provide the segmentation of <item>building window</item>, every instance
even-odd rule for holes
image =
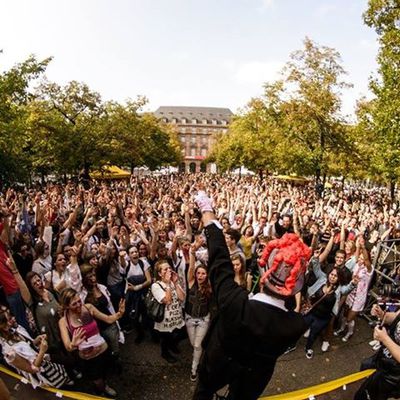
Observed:
[[[192,119],[192,124],[197,124],[197,119]]]
[[[193,157],[197,156],[196,155],[196,148],[194,147],[192,147],[190,151],[190,155]]]
[[[196,144],[196,137],[195,136],[191,136],[191,144],[194,144],[192,145]]]
[[[207,155],[207,149],[206,148],[202,148],[201,151],[201,156],[206,157]]]
[[[180,138],[182,143],[185,143],[186,141],[186,137],[185,136],[181,136]]]
[[[223,120],[221,121],[222,125],[227,125],[227,121],[225,120]]]
[[[208,138],[204,136],[202,138],[202,143],[205,144],[208,142]]]
[[[181,133],[186,133],[186,128],[185,127],[181,127],[180,130]]]
[[[213,125],[217,125],[217,120],[213,119],[212,122]]]
[[[187,122],[186,118],[182,118],[182,124],[186,124]]]
[[[203,119],[202,123],[205,125],[207,125],[208,122],[207,119]]]
[[[172,123],[176,124],[177,123],[177,119],[176,118],[172,118]]]

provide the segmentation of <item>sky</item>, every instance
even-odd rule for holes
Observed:
[[[1,0],[0,5],[0,50],[0,72],[34,54],[40,59],[53,56],[46,72],[48,79],[63,85],[72,80],[82,81],[101,94],[103,100],[123,101],[143,94],[149,101],[145,109],[152,111],[161,106],[200,106],[227,107],[236,112],[244,107],[251,98],[262,95],[264,83],[278,78],[278,72],[289,59],[290,53],[303,47],[303,40],[307,36],[318,44],[334,48],[341,54],[343,66],[348,73],[346,80],[355,86],[343,92],[343,113],[353,113],[356,100],[364,95],[368,96],[368,79],[376,70],[377,39],[375,32],[363,24],[362,13],[367,9],[367,0],[67,0]]]

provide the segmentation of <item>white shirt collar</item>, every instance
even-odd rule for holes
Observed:
[[[281,309],[285,311],[288,311],[286,307],[285,306],[285,302],[284,300],[275,298],[268,295],[264,293],[257,293],[249,300],[254,300],[266,303]]]

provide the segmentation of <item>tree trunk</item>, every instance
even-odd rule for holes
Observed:
[[[390,192],[391,200],[394,201],[395,196],[395,192],[396,182],[394,178],[391,178],[390,183]]]
[[[134,172],[135,165],[133,161],[131,161],[130,166],[130,172],[132,176]]]
[[[321,171],[320,167],[318,166],[315,171],[315,181],[316,185],[320,183]]]
[[[44,186],[45,184],[45,176],[44,172],[41,172],[41,185]]]

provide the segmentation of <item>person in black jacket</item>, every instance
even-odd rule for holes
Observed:
[[[211,199],[201,190],[196,197],[196,201],[201,211],[209,249],[209,276],[218,311],[203,342],[204,351],[198,371],[198,382],[193,399],[198,400],[213,399],[214,392],[229,384],[229,400],[256,400],[263,391],[272,376],[277,359],[284,353],[290,343],[296,342],[308,327],[300,314],[288,311],[285,306],[285,300],[301,288],[306,262],[311,252],[302,242],[303,250],[300,254],[292,254],[291,264],[285,263],[286,258],[281,256],[279,265],[274,263],[261,280],[263,286],[262,291],[249,299],[247,291],[236,284],[228,250],[221,227],[212,210]]]
[[[393,312],[384,312],[379,305],[374,305],[371,311],[371,315],[378,317],[382,323],[374,328],[374,339],[381,343],[381,347],[371,361],[371,358],[366,360],[362,363],[361,370],[375,368],[376,370],[361,386],[354,396],[354,400],[386,400],[390,398],[399,398],[400,394],[400,310]]]

